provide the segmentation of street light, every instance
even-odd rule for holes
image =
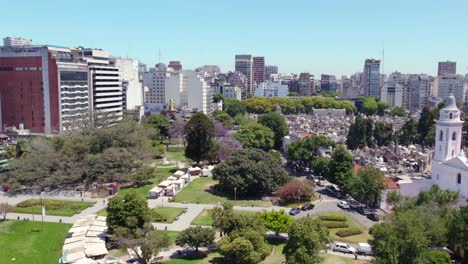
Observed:
[[[41,205],[41,216],[42,228],[42,232],[44,229],[44,217],[45,213],[44,200],[44,192],[42,192],[40,193]]]
[[[236,195],[237,187],[234,187],[234,196],[236,202]]]

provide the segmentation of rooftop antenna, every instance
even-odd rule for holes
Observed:
[[[384,41],[382,41],[382,74],[386,74],[384,72],[384,58],[385,54],[384,49]]]

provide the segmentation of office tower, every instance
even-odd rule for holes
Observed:
[[[248,80],[246,76],[242,73],[238,71],[234,71],[236,72],[228,72],[226,80],[230,85],[239,87],[241,89],[242,93],[242,100],[244,100],[247,98]]]
[[[336,77],[333,75],[329,75],[323,74],[321,75],[320,86],[320,91],[323,92],[336,92],[337,88],[337,84]]]
[[[243,91],[243,98],[246,98],[249,94],[253,94],[254,85],[253,84],[253,62],[252,55],[235,55],[235,71],[237,71],[241,73],[245,76],[247,83],[246,91]]]
[[[199,112],[202,112],[208,115],[211,115],[213,111],[213,100],[214,92],[208,83],[204,80],[203,76],[200,76],[197,72],[189,70],[178,71],[180,72],[171,73],[170,75],[166,80],[165,87],[166,99],[166,103],[168,103],[172,100],[176,107],[187,110]]]
[[[383,86],[382,86],[380,99],[382,102],[386,102],[389,106],[390,107],[402,107],[403,99],[403,89],[401,85],[393,81],[389,81],[385,82]]]
[[[275,82],[267,81],[259,84],[255,90],[254,96],[257,97],[287,97],[289,92],[288,90],[288,86],[280,83],[281,82]]]
[[[263,57],[253,57],[253,80],[257,86],[260,83],[265,81],[265,58]]]
[[[124,93],[124,110],[135,110],[142,106],[143,106],[144,101],[143,87],[140,81],[139,72],[139,64],[137,60],[128,58],[112,58],[112,64],[118,68],[122,82],[122,86]]]
[[[301,73],[298,78],[299,94],[301,96],[312,96],[314,92],[314,76],[309,73]]]
[[[437,77],[438,87],[438,92],[437,97],[441,99],[446,98],[451,94],[455,95],[456,103],[460,106],[462,106],[464,100],[463,78],[461,75],[447,74],[445,75],[439,76]]]
[[[366,59],[364,67],[363,78],[362,82],[361,93],[365,95],[366,96],[370,96],[374,97],[378,99],[380,96],[380,60],[370,59]]]
[[[0,101],[1,107],[0,116],[1,130],[13,126],[18,127],[23,126],[33,133],[42,134],[51,134],[68,133],[73,130],[90,126],[88,79],[88,66],[81,60],[79,50],[48,46],[7,46],[0,48]]]
[[[146,88],[145,95],[145,105],[152,104],[163,104],[166,102],[165,91],[165,85],[166,79],[168,75],[166,65],[162,63],[157,63],[154,68],[150,68],[149,71],[143,74],[143,84]]]
[[[3,39],[3,42],[5,47],[18,46],[31,46],[32,44],[32,40],[30,39],[21,38],[17,37],[7,37]]]
[[[278,67],[275,65],[266,65],[265,68],[265,80],[269,80],[272,74],[278,74]]]
[[[87,62],[89,70],[90,89],[90,93],[92,108],[91,114],[93,118],[93,126],[98,127],[103,127],[111,125],[122,119],[125,104],[124,97],[124,91],[122,87],[122,82],[118,68],[110,64],[110,60],[108,52],[102,50],[92,49],[82,49],[83,60]]]
[[[167,67],[173,70],[174,71],[180,71],[182,70],[182,66],[180,62],[181,61],[170,61]]]
[[[438,65],[438,76],[440,76],[448,74],[456,74],[456,62],[449,61],[445,61],[443,62],[439,62]]]

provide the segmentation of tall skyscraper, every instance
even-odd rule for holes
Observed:
[[[88,65],[81,60],[80,50],[48,46],[12,46],[0,47],[0,128],[1,132],[6,127],[23,125],[25,129],[29,129],[32,133],[47,134],[54,134],[65,133],[90,125],[88,77]]]
[[[253,80],[257,86],[260,83],[265,81],[265,58],[263,57],[253,57]]]
[[[143,83],[146,88],[145,95],[145,101],[146,109],[153,109],[148,105],[155,104],[163,104],[166,102],[165,91],[165,83],[168,75],[166,66],[162,63],[157,63],[154,68],[152,68],[147,72],[143,73]]]
[[[372,96],[378,99],[380,96],[380,60],[370,59],[366,59],[364,66],[363,75],[363,80],[361,89],[361,93],[365,95],[366,96]]]
[[[241,97],[246,98],[248,94],[253,95],[253,62],[252,55],[236,55],[235,58],[235,71],[237,71],[241,73],[246,77],[247,83],[246,91],[243,91],[243,96]]]
[[[265,80],[269,80],[271,75],[274,74],[278,74],[278,67],[275,65],[266,65],[265,68]]]
[[[440,76],[448,74],[456,74],[456,62],[449,61],[445,61],[443,62],[439,62],[438,65],[438,76]]]

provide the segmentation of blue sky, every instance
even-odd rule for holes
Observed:
[[[0,0],[2,11],[0,18],[0,37],[17,36],[31,38],[35,44],[52,44],[62,46],[81,46],[106,49],[113,55],[134,57],[151,66],[158,62],[158,49],[162,54],[162,61],[181,60],[184,68],[191,69],[206,64],[218,64],[224,72],[234,68],[234,55],[245,53],[266,57],[266,63],[278,65],[280,72],[298,72],[307,71],[317,75],[329,73],[339,76],[361,71],[365,58],[381,58],[385,46],[385,73],[397,70],[407,73],[423,73],[436,74],[438,60],[457,60],[457,72],[463,74],[468,72],[468,0],[424,1],[420,0],[392,1],[364,0],[234,0],[228,1],[216,0],[174,0],[132,1],[82,0],[78,1],[26,0],[20,1]]]

